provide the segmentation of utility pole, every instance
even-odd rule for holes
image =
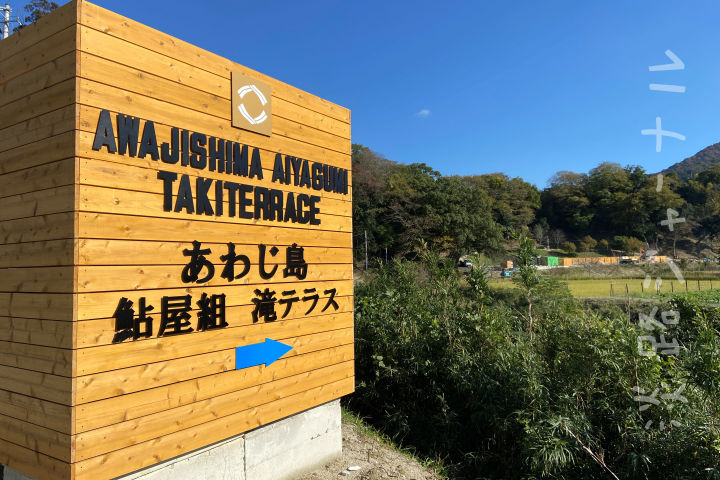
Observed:
[[[365,241],[365,270],[369,269],[368,268],[368,245],[367,232],[365,229],[364,233]]]
[[[21,19],[17,18],[11,18],[12,9],[7,2],[4,7],[0,7],[0,11],[3,14],[1,24],[2,22],[2,39],[8,38],[9,34],[9,26],[11,22],[16,22],[20,25],[22,25]]]
[[[12,11],[9,4],[5,4],[4,8],[3,9],[4,16],[3,21],[3,39],[7,38],[9,35],[9,30],[10,16]]]

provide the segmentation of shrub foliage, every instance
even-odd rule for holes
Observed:
[[[356,287],[357,390],[347,403],[397,441],[427,457],[440,460],[451,478],[554,479],[674,479],[719,478],[718,409],[720,405],[720,348],[718,311],[690,298],[677,299],[663,308],[678,310],[681,320],[661,333],[680,342],[679,354],[644,356],[638,353],[638,336],[650,333],[614,307],[586,309],[556,284],[533,296],[534,329],[528,332],[528,298],[517,290],[497,293],[489,291],[481,270],[475,269],[466,278],[453,265],[428,252],[421,262],[393,261]],[[672,411],[655,404],[641,412],[634,386],[659,395],[675,393],[681,384],[687,403],[675,402]]]

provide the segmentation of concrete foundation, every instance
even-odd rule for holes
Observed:
[[[245,480],[258,480],[275,479],[280,480],[291,479],[301,474],[318,468],[339,456],[342,450],[341,416],[339,400],[336,400],[245,434]]]
[[[34,480],[33,478],[26,475],[22,473],[12,469],[8,467],[3,467],[3,480]]]
[[[340,401],[336,400],[273,423],[133,473],[119,477],[115,480],[289,480],[309,471],[315,470],[341,455],[342,443]],[[35,480],[8,467],[0,468],[0,480]]]

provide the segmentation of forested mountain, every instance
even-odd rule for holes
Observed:
[[[661,232],[659,221],[665,217],[667,208],[679,209],[685,202],[677,192],[679,180],[676,176],[667,176],[664,187],[660,192],[656,191],[657,182],[655,177],[648,176],[642,167],[636,166],[622,167],[618,164],[606,162],[593,169],[587,174],[580,174],[572,172],[559,172],[550,180],[550,186],[541,193],[542,205],[539,214],[552,228],[561,229],[569,238],[577,238],[587,235],[600,239],[611,241],[617,236],[634,237],[652,243]]]
[[[562,171],[555,174],[548,187],[541,191],[520,178],[511,178],[501,173],[466,176],[444,176],[424,164],[403,165],[386,159],[364,146],[355,144],[352,149],[354,240],[357,261],[365,259],[365,233],[369,258],[407,257],[426,247],[454,256],[477,252],[495,256],[502,255],[509,239],[517,232],[526,231],[540,244],[563,249],[569,253],[592,250],[609,255],[613,249],[633,253],[649,246],[672,255],[678,237],[703,247],[696,249],[696,255],[720,245],[720,164],[699,172],[691,179],[684,179],[672,172],[665,175],[662,189],[658,192],[656,175],[648,175],[642,167],[605,162],[586,173]],[[667,209],[675,209],[686,221],[676,225],[672,233],[659,222],[667,217]]]
[[[509,230],[526,229],[535,218],[535,213],[540,205],[539,193],[535,187],[519,178],[510,178],[502,174],[467,176],[443,176],[424,164],[403,165],[387,160],[362,145],[353,145],[353,209],[355,244],[357,250],[364,250],[364,236],[367,231],[369,257],[385,257],[385,248],[389,257],[411,255],[419,246],[426,245],[436,250],[449,252],[455,255],[475,251],[500,253]]]
[[[683,160],[673,165],[662,171],[663,174],[675,173],[681,180],[685,181],[692,178],[697,174],[714,166],[720,163],[720,143],[716,143],[700,151],[694,155]]]

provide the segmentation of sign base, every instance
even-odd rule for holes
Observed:
[[[174,458],[115,479],[120,480],[196,480],[200,478],[207,480],[278,480],[291,479],[321,467],[338,457],[342,450],[341,416],[339,400],[335,400],[259,428]],[[33,478],[6,466],[0,480],[35,480]]]

